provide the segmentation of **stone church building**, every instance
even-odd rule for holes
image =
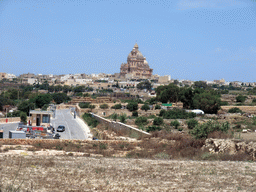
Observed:
[[[133,50],[130,52],[127,58],[127,63],[125,63],[121,64],[120,72],[120,76],[122,77],[131,78],[151,78],[153,70],[153,69],[150,68],[146,59],[139,50],[137,43],[134,46]]]

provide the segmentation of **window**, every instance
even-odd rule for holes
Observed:
[[[42,123],[50,123],[50,116],[48,115],[44,115],[43,114]]]

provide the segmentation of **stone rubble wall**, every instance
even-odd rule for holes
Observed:
[[[208,138],[210,139],[206,139],[205,144],[202,148],[203,150],[207,150],[211,153],[227,153],[231,155],[233,154],[240,153],[246,153],[250,155],[255,159],[256,155],[256,142],[252,142],[252,141],[248,143],[245,142],[240,140],[224,139],[216,139]]]

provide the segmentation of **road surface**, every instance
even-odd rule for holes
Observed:
[[[65,131],[63,132],[57,132],[61,135],[60,139],[88,139],[88,138],[90,131],[87,125],[78,117],[77,116],[75,120],[73,114],[72,116],[69,109],[64,109],[66,110],[56,110],[56,113],[55,118],[51,119],[52,126],[57,130],[57,127],[60,125],[64,125],[65,127]]]
[[[90,129],[89,128],[77,115],[75,120],[73,114],[72,116],[69,109],[64,109],[66,110],[56,110],[56,114],[54,119],[53,117],[51,120],[52,126],[54,127],[56,132],[54,133],[58,133],[61,135],[60,139],[91,139]],[[14,130],[18,127],[18,123],[8,123],[6,124],[0,124],[0,129],[4,129],[4,138],[9,138],[9,132],[10,130]],[[63,132],[57,132],[56,130],[59,125],[64,125],[65,127],[65,131]]]

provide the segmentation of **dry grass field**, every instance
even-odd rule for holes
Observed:
[[[0,160],[0,183],[1,191],[231,191],[256,191],[256,163],[252,162],[206,161],[174,160],[140,159],[118,158],[101,158],[83,157],[61,156],[8,156],[1,153]]]

